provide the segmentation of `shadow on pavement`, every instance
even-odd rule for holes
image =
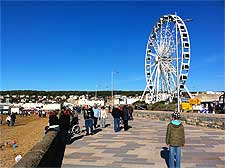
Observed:
[[[169,166],[169,151],[167,147],[162,147],[162,149],[160,153],[161,159],[162,157],[165,161],[168,168]]]
[[[105,127],[106,128],[110,126],[112,124],[106,124]]]
[[[96,128],[98,129],[93,130],[93,134],[97,134],[99,132],[103,130],[100,128]]]
[[[125,126],[120,126],[120,132],[124,127]]]
[[[83,138],[84,135],[78,135],[76,136],[72,136],[74,137],[68,136],[68,137],[66,145],[70,145],[75,141],[80,139]]]

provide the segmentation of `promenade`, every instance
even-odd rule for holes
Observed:
[[[168,123],[166,122],[141,118],[135,118],[134,121],[130,121],[128,125],[133,126],[126,133],[123,129],[118,133],[114,133],[112,117],[110,115],[107,121],[110,125],[106,128],[96,130],[97,134],[90,136],[81,136],[66,146],[62,167],[91,168],[103,167],[116,168],[118,167],[131,168],[135,167],[140,168],[166,168],[168,163],[168,151],[165,142],[166,127]],[[186,143],[182,150],[181,168],[194,168],[196,167],[201,168],[225,168],[225,130],[212,129],[201,127],[197,127],[184,124],[186,139]],[[83,124],[83,118],[81,118],[80,123],[81,127]]]

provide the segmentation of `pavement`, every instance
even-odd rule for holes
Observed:
[[[101,168],[105,167],[112,168],[162,168],[167,167],[168,163],[168,152],[169,152],[165,143],[165,139],[166,129],[168,122],[140,118],[136,118],[132,121],[128,121],[131,128],[127,131],[122,130],[119,132],[115,133],[113,129],[113,121],[110,115],[107,120],[108,128],[99,128],[96,130],[94,135],[85,136],[84,132],[79,136],[75,137],[71,144],[66,145],[62,167],[91,168]],[[184,124],[185,130],[185,134],[186,144],[182,149],[181,168],[225,168],[225,131],[223,130],[192,126]],[[81,118],[80,125],[83,125],[83,118]]]

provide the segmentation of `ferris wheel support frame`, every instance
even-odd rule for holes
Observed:
[[[178,69],[179,71],[178,66],[178,44],[177,31],[178,27],[177,26],[177,14],[175,11],[175,17],[176,15],[175,19],[176,18],[175,24],[176,30],[176,52],[177,64],[177,68],[176,66],[177,70],[177,111],[180,112],[180,91],[179,87],[180,89],[179,84],[179,74]]]

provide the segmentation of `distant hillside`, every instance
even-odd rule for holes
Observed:
[[[0,95],[27,95],[31,96],[33,95],[50,96],[60,96],[64,95],[68,96],[71,95],[75,95],[79,96],[89,94],[87,95],[93,96],[95,95],[95,91],[45,91],[27,90],[14,90],[10,91],[0,91]],[[134,96],[141,95],[143,91],[114,91],[114,95],[119,94],[129,96]],[[97,91],[97,95],[101,97],[110,96],[111,96],[111,91]]]

